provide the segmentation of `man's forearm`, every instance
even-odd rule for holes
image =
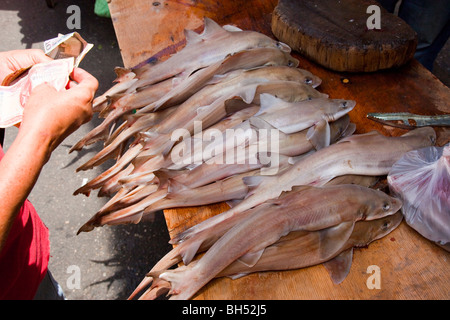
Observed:
[[[49,139],[44,136],[34,136],[30,133],[23,133],[19,133],[0,163],[0,197],[1,201],[0,210],[0,252],[6,240],[10,229],[23,203],[28,196],[37,180],[43,165],[47,162],[50,155],[49,150]]]

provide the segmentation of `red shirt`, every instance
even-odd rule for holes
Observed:
[[[0,253],[0,299],[19,300],[28,300],[33,299],[39,285],[47,271],[50,252],[49,233],[47,228],[41,220],[36,211],[30,202],[26,200],[22,207],[13,224],[4,247]],[[0,162],[4,154],[0,146]]]

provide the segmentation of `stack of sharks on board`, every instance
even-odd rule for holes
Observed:
[[[88,170],[112,158],[117,160],[110,168],[74,192],[89,195],[92,190],[99,189],[99,195],[112,197],[78,232],[90,231],[99,226],[136,223],[164,209],[205,205],[227,201],[230,209],[206,220],[175,236],[170,243],[178,245],[158,262],[130,297],[134,297],[152,284],[140,298],[151,299],[168,292],[173,299],[188,299],[213,278],[223,276],[236,276],[264,270],[285,270],[325,263],[334,281],[339,283],[346,277],[351,265],[353,247],[365,245],[387,234],[399,225],[401,201],[371,187],[379,176],[387,175],[391,167],[405,152],[434,144],[436,136],[433,128],[419,128],[398,137],[387,137],[375,132],[354,135],[355,125],[350,122],[348,114],[356,105],[355,101],[332,99],[315,89],[322,80],[298,66],[298,60],[292,57],[288,46],[258,32],[241,30],[233,26],[220,26],[206,17],[202,34],[186,31],[186,46],[165,60],[132,69],[117,69],[118,83],[94,100],[93,109],[105,120],[70,149],[77,150],[98,141],[104,141],[104,148],[76,170]],[[197,253],[207,251],[199,260],[193,260]],[[185,266],[168,270],[182,260]]]

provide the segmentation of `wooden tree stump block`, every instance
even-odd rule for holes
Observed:
[[[417,35],[411,27],[399,18],[383,9],[377,1],[357,0],[280,0],[272,15],[272,32],[278,39],[309,59],[325,67],[336,71],[359,72],[369,72],[401,66],[413,57],[417,44]],[[370,10],[367,14],[369,5],[377,5],[380,10],[379,19],[381,29],[369,29],[367,25],[368,18],[372,22],[376,18]]]

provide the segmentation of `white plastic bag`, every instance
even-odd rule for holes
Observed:
[[[391,192],[403,201],[402,211],[406,222],[423,236],[428,239],[435,242],[450,252],[450,143],[443,147],[428,147],[406,153],[392,168],[388,175],[388,182]]]

